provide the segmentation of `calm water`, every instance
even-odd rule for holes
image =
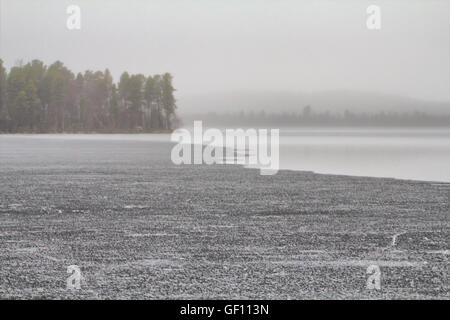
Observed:
[[[313,171],[319,173],[381,177],[385,177],[444,182],[450,182],[450,129],[328,129],[284,129],[280,130],[280,169]],[[148,148],[146,143],[151,144],[170,141],[170,136],[165,134],[153,135],[144,134],[138,135],[69,135],[0,135],[0,160],[12,159],[25,149],[29,152],[35,149],[38,153],[41,144],[48,140],[63,141],[71,141],[75,140],[83,146],[93,146],[89,156],[98,157],[95,146],[104,141],[115,141],[116,152],[121,152],[122,147],[129,146],[130,142],[145,142],[137,144],[136,148]],[[57,154],[58,150],[54,149],[52,154]],[[67,153],[67,148],[60,151]],[[30,158],[30,166],[34,160]],[[52,162],[48,157],[46,161]]]
[[[306,129],[280,129],[280,169],[312,171],[318,173],[363,176],[381,177],[444,182],[450,182],[450,129],[394,129],[378,128],[374,129],[352,128],[310,128]]]
[[[333,129],[282,130],[280,134],[280,165],[282,169],[307,170],[322,173],[380,177],[391,177],[405,179],[450,182],[450,129],[355,129],[351,129]]]

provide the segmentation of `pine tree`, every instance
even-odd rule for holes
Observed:
[[[0,58],[0,132],[4,132],[8,131],[8,125],[10,121],[10,119],[7,104],[7,77],[6,70],[3,66],[3,62]]]
[[[164,111],[165,121],[165,129],[171,129],[172,116],[174,116],[176,107],[174,95],[175,88],[174,90],[172,83],[173,76],[169,73],[165,73],[162,77],[161,82],[162,106]]]

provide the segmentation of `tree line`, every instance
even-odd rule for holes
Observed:
[[[118,83],[114,83],[110,70],[100,71],[87,71],[76,75],[59,61],[47,66],[42,61],[34,60],[26,64],[20,63],[10,69],[9,74],[0,58],[0,132],[36,132],[40,133],[59,132],[162,132],[169,131],[177,124],[176,109],[176,101],[174,97],[173,76],[169,73],[147,77],[141,74],[130,74],[126,72],[122,74]]]
[[[347,110],[341,113],[332,113],[329,111],[317,112],[310,106],[306,106],[296,112],[275,112],[269,113],[263,110],[259,112],[249,111],[243,111],[231,113],[221,113],[211,112],[204,114],[191,114],[184,117],[185,121],[190,122],[196,119],[202,119],[206,125],[213,126],[230,126],[257,127],[278,126],[282,127],[323,126],[355,126],[418,127],[450,127],[450,114],[430,114],[418,111],[412,112],[391,112],[365,113],[358,113]]]

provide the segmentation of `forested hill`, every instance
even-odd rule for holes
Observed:
[[[126,71],[122,74],[118,83],[114,83],[110,71],[88,71],[76,75],[59,61],[47,66],[42,61],[34,60],[26,64],[20,64],[7,71],[0,59],[0,132],[9,133],[26,132],[32,133],[75,132],[155,132],[170,131],[177,120],[175,112],[176,108],[172,74],[166,73],[161,75],[147,76],[140,74],[129,75]]]

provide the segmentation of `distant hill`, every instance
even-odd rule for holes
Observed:
[[[280,92],[249,92],[240,91],[238,92],[226,92],[214,94],[198,95],[186,95],[178,97],[179,112],[181,116],[185,115],[206,113],[210,112],[223,113],[246,111],[259,112],[263,110],[270,113],[299,112],[308,104],[317,112],[329,111],[333,113],[342,113],[346,110],[356,113],[402,112],[424,112],[430,114],[450,114],[450,102],[428,101],[399,96],[367,92],[333,91],[310,93]]]

